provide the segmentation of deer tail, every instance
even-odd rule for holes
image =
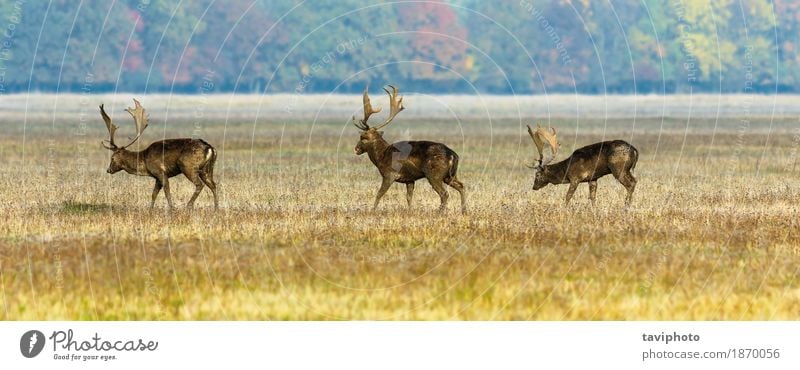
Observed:
[[[206,161],[204,167],[206,170],[206,172],[213,175],[213,168],[217,158],[217,154],[215,149],[212,146],[208,145],[205,152],[205,157]]]
[[[459,160],[459,158],[457,154],[453,153],[450,159],[449,173],[449,177],[453,179],[456,178]]]
[[[632,151],[632,163],[630,169],[632,171],[634,170],[638,161],[638,157],[639,157],[638,151],[635,147],[631,146]]]
[[[205,157],[207,162],[210,161],[214,160],[216,158],[216,154],[214,149],[212,147],[208,147],[206,150]]]

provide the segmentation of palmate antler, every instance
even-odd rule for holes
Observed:
[[[115,133],[118,127],[112,123],[111,118],[107,114],[104,109],[104,105],[102,104],[99,106],[101,115],[107,127],[110,139],[106,141],[110,144],[106,146],[105,141],[101,143],[104,147],[110,150],[114,150],[118,148],[117,147],[114,141]]]
[[[530,135],[535,145],[539,155],[538,162],[538,166],[544,166],[548,164],[556,157],[560,144],[558,143],[556,129],[551,127],[549,131],[537,124],[537,128],[535,130],[530,127],[530,125],[527,126],[529,135]],[[544,143],[547,142],[552,152],[552,156],[546,160],[544,160]]]
[[[389,84],[388,86],[393,90],[391,92],[384,87],[384,91],[389,95],[390,105],[390,112],[389,116],[386,121],[374,129],[380,129],[388,125],[394,118],[400,112],[405,109],[402,102],[403,98],[402,96],[398,96],[398,89],[394,86]]]
[[[390,113],[388,119],[378,126],[374,127],[376,130],[387,126],[394,118],[400,112],[405,109],[402,102],[403,98],[402,96],[398,96],[398,89],[392,85],[386,85],[392,89],[391,93],[387,88],[383,88],[389,96],[390,106]],[[368,94],[368,90],[366,87],[363,94],[363,104],[364,118],[357,121],[354,115],[352,119],[352,123],[361,130],[365,131],[370,129],[368,122],[369,117],[373,114],[381,111],[381,108],[373,109]]]
[[[382,108],[373,109],[371,105],[370,99],[368,95],[368,84],[363,93],[363,112],[364,116],[363,119],[357,121],[354,115],[352,118],[352,121],[355,126],[361,130],[365,131],[369,129],[368,122],[367,124],[369,118],[372,114],[380,112]]]
[[[137,136],[133,138],[131,142],[124,147],[123,148],[130,146],[138,140],[142,133],[147,127],[149,122],[149,118],[144,109],[138,100],[134,99],[135,107],[134,109],[129,107],[125,110],[133,117],[136,127]]]
[[[127,108],[126,111],[133,117],[136,128],[136,136],[127,144],[125,146],[119,147],[115,144],[115,133],[118,127],[113,124],[112,120],[105,111],[103,103],[100,106],[100,112],[109,132],[108,146],[103,142],[104,147],[110,150],[123,149],[129,147],[139,139],[142,133],[147,127],[149,122],[149,118],[144,109],[138,100],[134,99],[135,108]]]

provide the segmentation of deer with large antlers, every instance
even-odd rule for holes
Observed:
[[[597,181],[600,177],[611,174],[627,189],[627,195],[625,201],[626,206],[630,204],[637,181],[632,174],[638,159],[638,150],[630,144],[621,140],[606,141],[589,145],[575,150],[567,159],[553,164],[549,164],[556,156],[560,147],[557,138],[557,134],[554,128],[546,129],[538,125],[534,130],[528,124],[528,132],[534,143],[538,152],[538,164],[529,166],[535,170],[533,190],[538,190],[549,184],[570,184],[566,195],[565,204],[569,203],[578,185],[584,182],[589,183],[589,198],[592,204],[595,204]],[[550,149],[552,154],[548,159],[544,158],[545,142]]]
[[[403,141],[390,144],[383,138],[383,131],[378,131],[387,125],[404,109],[402,96],[398,96],[398,89],[389,84],[390,90],[383,88],[389,96],[390,110],[388,118],[382,123],[373,127],[368,124],[369,116],[382,110],[372,108],[366,87],[363,94],[363,119],[352,118],[352,123],[361,131],[360,138],[354,149],[356,155],[367,153],[370,160],[377,168],[382,178],[382,182],[374,201],[373,210],[377,208],[379,201],[394,182],[406,184],[406,197],[409,209],[411,205],[415,183],[418,179],[426,178],[441,199],[440,212],[445,211],[449,195],[444,184],[451,186],[460,193],[462,213],[466,211],[464,186],[457,178],[459,156],[444,144],[428,141]]]
[[[152,209],[158,194],[163,187],[169,208],[173,208],[173,202],[170,192],[169,179],[182,173],[196,186],[195,192],[189,201],[187,207],[191,209],[195,201],[206,185],[213,194],[215,209],[219,208],[215,182],[213,178],[213,170],[217,155],[216,150],[204,140],[185,138],[163,140],[152,143],[144,150],[137,152],[126,150],[141,137],[142,133],[147,127],[149,118],[139,101],[134,98],[135,108],[125,109],[133,118],[136,128],[136,135],[128,144],[121,146],[115,145],[115,134],[117,127],[105,111],[103,104],[99,106],[101,115],[109,132],[109,140],[102,145],[113,152],[107,172],[111,174],[124,170],[130,174],[142,176],[149,176],[155,179],[155,184],[152,194],[150,208]]]

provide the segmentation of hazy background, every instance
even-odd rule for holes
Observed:
[[[661,0],[489,1],[471,0],[435,1],[340,1],[244,0],[160,1],[156,0],[8,1],[0,1],[0,93],[29,92],[61,92],[200,93],[223,92],[250,93],[351,93],[360,91],[366,83],[397,82],[406,92],[475,94],[616,93],[756,93],[797,92],[800,88],[798,54],[800,2],[793,0]]]

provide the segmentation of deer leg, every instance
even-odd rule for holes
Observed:
[[[636,186],[637,182],[633,175],[628,172],[623,172],[622,176],[618,178],[619,182],[626,188],[627,192],[625,203],[625,207],[629,206],[632,200],[632,196]]]
[[[439,179],[428,178],[429,182],[433,188],[440,197],[441,203],[439,208],[439,212],[445,212],[447,203],[449,196],[447,190],[445,189],[443,181]]]
[[[373,211],[377,209],[380,200],[386,192],[390,187],[394,181],[392,178],[388,177],[384,177],[381,185],[375,199],[373,207]]]
[[[595,206],[596,195],[597,185],[597,181],[590,181],[589,184],[589,198],[591,202],[592,206]]]
[[[565,198],[565,205],[568,205],[576,190],[579,183],[577,182],[571,182]]]
[[[454,177],[453,177],[448,184],[448,185],[452,187],[457,191],[459,192],[461,201],[461,207],[462,213],[466,213],[466,205],[465,192],[464,185],[459,180]]]
[[[413,195],[415,184],[416,183],[412,182],[406,184],[406,197],[409,209],[410,207],[411,209]]]
[[[204,182],[200,179],[199,172],[195,170],[187,168],[183,169],[184,174],[196,187],[195,191],[187,204],[187,209],[192,210],[194,203],[201,193],[204,186]]]
[[[151,210],[154,208],[154,204],[160,191],[161,191],[162,187],[160,180],[156,179],[155,182],[154,188],[152,193],[151,200],[150,208]]]
[[[200,172],[200,178],[211,191],[213,195],[214,201],[214,206],[216,211],[218,208],[218,200],[216,188],[216,185],[213,179],[213,174],[205,172]]]
[[[196,189],[194,193],[190,199],[187,205],[187,209],[191,210],[193,207],[195,201],[201,193],[205,185],[199,178],[195,181],[193,181],[196,187]]]
[[[173,203],[170,191],[170,189],[168,177],[164,176],[160,181],[162,183],[166,198],[167,198],[168,207],[169,209],[173,209]]]

